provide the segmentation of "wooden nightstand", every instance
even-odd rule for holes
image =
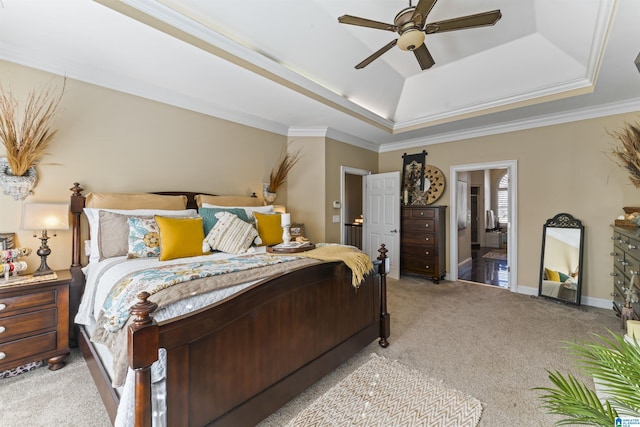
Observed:
[[[65,360],[69,353],[69,288],[71,276],[68,270],[61,270],[56,272],[58,278],[39,282],[0,285],[0,371],[11,369],[30,362],[46,360],[51,370],[56,370],[65,366]]]

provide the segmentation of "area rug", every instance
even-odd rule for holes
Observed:
[[[381,426],[476,427],[481,417],[482,405],[478,400],[463,393],[446,388],[437,382],[429,379],[423,373],[372,353],[371,359],[333,387],[292,419],[287,426]]]
[[[484,258],[494,259],[507,260],[507,253],[505,252],[491,251],[481,256]]]

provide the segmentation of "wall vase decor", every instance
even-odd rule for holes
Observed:
[[[274,192],[270,192],[269,189],[270,189],[270,185],[268,182],[264,183],[263,184],[263,195],[265,204],[269,205],[273,204],[277,196],[278,195]]]
[[[28,196],[33,195],[33,189],[37,181],[38,176],[35,166],[31,166],[24,175],[18,176],[13,174],[6,158],[0,158],[0,185],[3,189],[3,194],[12,196],[15,201],[23,200]]]

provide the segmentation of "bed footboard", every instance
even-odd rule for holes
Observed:
[[[256,286],[216,308],[158,325],[151,316],[156,304],[147,301],[149,294],[141,293],[139,302],[130,310],[135,322],[128,329],[128,359],[130,367],[135,371],[136,427],[151,426],[151,366],[157,357],[159,347],[167,350],[167,425],[193,425],[244,426],[254,425],[275,411],[377,338],[380,346],[387,347],[390,330],[390,317],[386,305],[386,248],[382,245],[376,263],[377,275],[368,275],[357,290],[351,286],[351,271],[341,263],[326,263],[299,270],[269,281],[268,285]]]

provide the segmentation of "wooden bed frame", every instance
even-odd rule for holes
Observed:
[[[390,317],[386,310],[386,284],[385,261],[387,250],[381,245],[378,260],[374,262],[379,274],[367,275],[357,290],[351,284],[351,272],[342,262],[324,262],[261,281],[232,297],[188,315],[158,323],[149,315],[156,307],[142,293],[140,302],[130,310],[134,320],[128,331],[128,363],[135,371],[135,426],[151,426],[151,390],[150,367],[157,357],[159,347],[167,350],[167,377],[166,382],[167,426],[254,426],[376,339],[382,347],[387,347],[390,333]],[[85,199],[78,183],[72,188],[71,203],[73,237],[71,299],[71,320],[75,317],[86,281],[81,270],[81,216]],[[119,399],[83,326],[73,332],[113,423]],[[192,204],[195,193],[181,193],[189,197]]]

